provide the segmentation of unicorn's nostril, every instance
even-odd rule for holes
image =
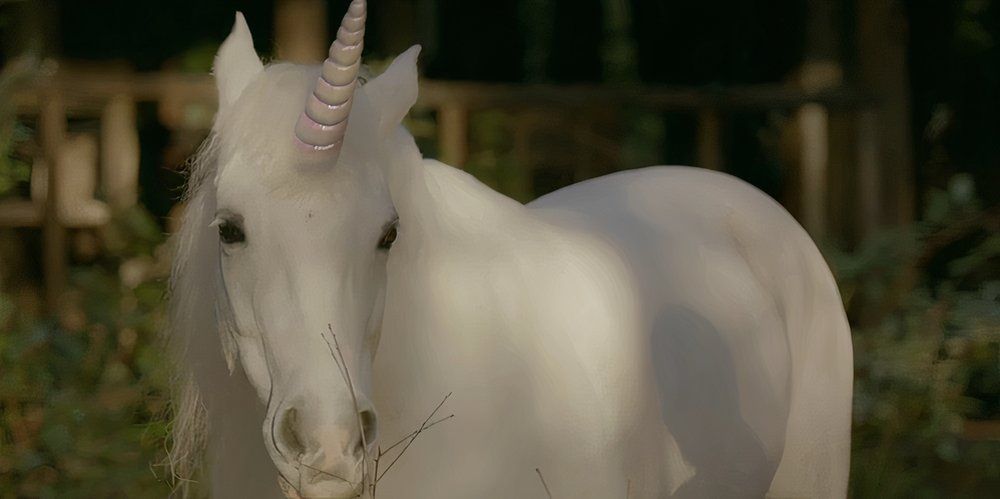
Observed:
[[[363,434],[364,433],[366,442],[373,442],[377,436],[377,422],[375,414],[372,410],[365,410],[360,413]]]
[[[300,456],[305,453],[305,447],[299,433],[299,427],[298,414],[295,408],[288,408],[284,413],[280,423],[280,439],[286,450],[296,456]]]
[[[361,424],[361,428],[362,434],[358,436],[355,449],[356,453],[363,453],[363,448],[365,443],[370,444],[377,438],[377,420],[375,414],[372,410],[364,410],[359,413]]]

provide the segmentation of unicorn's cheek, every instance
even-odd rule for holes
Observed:
[[[271,391],[272,382],[266,361],[265,354],[262,350],[259,338],[248,336],[237,336],[236,340],[239,350],[240,363],[249,381],[256,391],[258,396],[262,402],[266,402]]]

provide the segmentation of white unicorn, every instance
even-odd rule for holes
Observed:
[[[365,83],[358,80],[367,3],[353,0],[322,67],[278,63],[262,65],[241,14],[215,60],[219,110],[213,131],[194,167],[173,276],[171,334],[184,388],[176,408],[172,459],[176,474],[190,477],[205,447],[208,483],[214,497],[293,497],[482,498],[845,497],[848,477],[852,363],[849,329],[832,274],[811,239],[778,204],[749,185],[723,174],[683,167],[658,167],[622,172],[577,184],[523,205],[495,192],[460,170],[423,157],[401,122],[417,98],[417,46],[400,55],[383,74]]]

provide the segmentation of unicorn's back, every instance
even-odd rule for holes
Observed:
[[[615,246],[630,269],[639,300],[650,365],[650,388],[660,405],[648,417],[666,425],[668,441],[635,440],[638,447],[653,445],[687,465],[670,470],[669,485],[683,484],[676,494],[696,497],[759,496],[767,491],[776,496],[844,497],[848,475],[852,361],[849,331],[837,288],[827,265],[807,234],[782,207],[758,190],[730,176],[706,170],[680,167],[657,167],[618,173],[573,185],[539,199],[528,205],[540,218],[595,234]],[[637,448],[632,455],[647,456],[658,450]]]

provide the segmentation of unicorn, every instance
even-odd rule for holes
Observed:
[[[558,498],[845,497],[847,488],[852,384],[852,350],[848,325],[832,273],[809,236],[780,205],[752,187],[725,174],[687,167],[652,167],[593,178],[523,205],[488,188],[460,169],[423,157],[402,122],[418,97],[417,45],[398,56],[382,74],[368,80],[360,75],[367,2],[352,0],[323,65],[262,64],[241,14],[213,63],[219,106],[212,132],[193,164],[172,275],[170,348],[178,372],[170,464],[182,479],[203,478],[213,497]]]

